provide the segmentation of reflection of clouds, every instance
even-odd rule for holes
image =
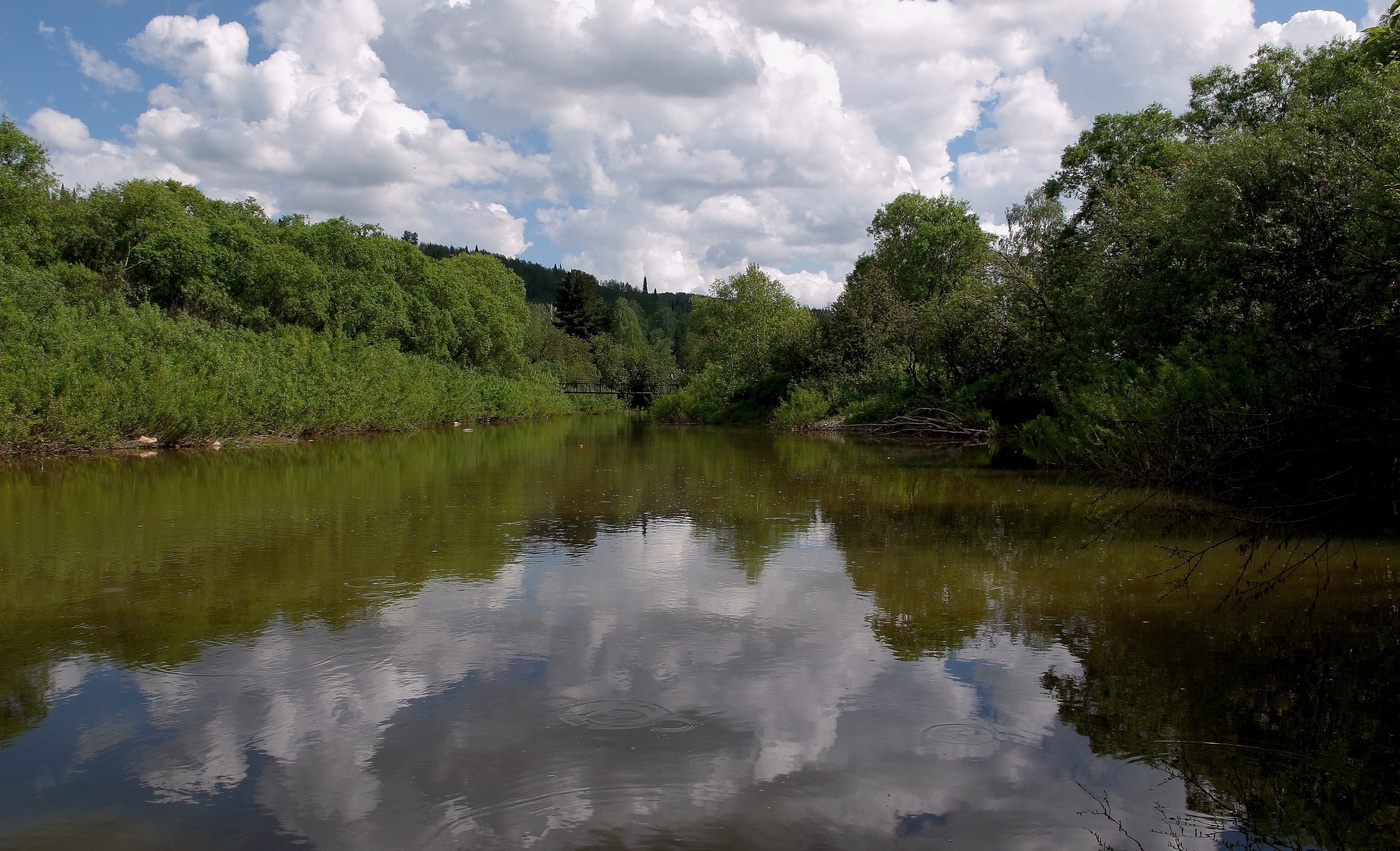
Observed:
[[[462,677],[476,666],[529,648],[500,649],[491,631],[482,628],[518,590],[519,570],[507,568],[496,583],[472,586],[431,582],[414,598],[387,603],[374,621],[334,631],[319,625],[274,627],[249,645],[225,647],[175,671],[141,673],[138,677],[155,724],[178,731],[178,737],[148,760],[141,779],[166,798],[183,799],[237,786],[247,776],[249,752],[255,749],[273,760],[260,776],[261,800],[286,819],[287,827],[301,831],[306,821],[352,823],[372,812],[380,797],[378,778],[370,766],[381,732],[402,706]],[[295,801],[298,809],[283,811],[288,801]]]
[[[691,526],[670,520],[639,530],[606,532],[584,553],[536,552],[487,583],[432,582],[413,596],[384,603],[373,618],[344,627],[277,624],[246,644],[219,648],[176,670],[136,673],[155,725],[171,734],[159,751],[140,758],[140,779],[166,801],[216,795],[251,780],[257,801],[286,831],[320,847],[572,847],[601,836],[626,846],[678,836],[697,846],[809,847],[829,842],[848,847],[921,840],[965,847],[1052,848],[1085,846],[1085,820],[1074,815],[1094,806],[1075,780],[1125,796],[1128,824],[1145,843],[1157,821],[1149,803],[1167,796],[1158,773],[1141,766],[1108,766],[1057,719],[1055,702],[1038,684],[1044,670],[1078,668],[1064,646],[1033,650],[990,625],[948,657],[896,663],[867,627],[872,601],[856,593],[828,529],[811,527],[771,555],[753,580]],[[566,708],[607,700],[659,705],[681,722],[669,731],[643,716],[636,728],[593,729],[570,722]],[[975,730],[966,740],[934,741],[924,732],[936,724]]]
[[[589,599],[588,641],[573,643],[569,613],[547,603],[544,607],[558,618],[550,627],[555,640],[549,651],[551,684],[555,691],[584,699],[623,695],[654,701],[676,712],[721,712],[726,722],[752,731],[758,750],[748,774],[759,781],[799,768],[829,747],[835,736],[835,707],[844,693],[862,688],[874,674],[870,661],[884,655],[862,624],[869,604],[853,595],[836,552],[786,551],[777,553],[753,584],[682,524],[664,524],[642,535],[605,538],[586,569],[549,570],[536,590],[539,601]]]
[[[50,703],[64,698],[81,688],[92,668],[92,663],[85,659],[65,659],[49,669],[49,687],[45,699]]]
[[[105,718],[80,732],[70,762],[71,767],[78,767],[139,734],[141,729],[140,722],[134,717],[119,715],[115,717]]]

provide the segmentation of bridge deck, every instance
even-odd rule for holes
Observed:
[[[569,382],[563,384],[563,393],[571,395],[605,395],[628,396],[651,396],[671,392],[678,388],[678,384],[669,384],[659,385],[643,388],[616,388],[601,384],[592,384]]]

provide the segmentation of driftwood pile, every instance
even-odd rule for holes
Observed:
[[[833,431],[852,432],[874,437],[903,437],[930,440],[954,441],[969,445],[985,444],[988,440],[988,429],[970,424],[953,413],[937,408],[924,408],[883,422],[854,424],[832,423],[826,426]]]

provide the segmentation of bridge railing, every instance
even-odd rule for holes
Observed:
[[[622,397],[651,396],[672,392],[678,388],[679,384],[675,382],[653,383],[642,385],[631,385],[619,387],[600,383],[563,382],[563,393],[575,395],[614,395]]]

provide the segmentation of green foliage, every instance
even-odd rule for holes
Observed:
[[[685,388],[656,402],[654,416],[667,421],[758,421],[770,415],[789,426],[825,415],[827,402],[847,417],[879,420],[931,405],[1004,427],[1028,423],[1026,445],[1046,461],[1092,467],[1121,480],[1196,488],[1233,505],[1254,508],[1263,525],[1319,522],[1331,529],[1392,527],[1400,406],[1393,352],[1400,350],[1400,193],[1400,147],[1391,118],[1400,112],[1400,62],[1376,61],[1396,17],[1395,10],[1361,44],[1337,42],[1306,54],[1266,47],[1242,72],[1220,67],[1194,80],[1190,109],[1178,117],[1158,104],[1132,114],[1100,116],[1065,153],[1056,176],[1007,213],[1008,234],[993,247],[965,202],[905,194],[876,212],[869,230],[875,247],[857,260],[843,293],[817,327],[772,319],[790,310],[773,297],[781,290],[754,270],[717,285],[689,317]]]
[[[726,418],[754,421],[767,417],[784,397],[788,381],[803,369],[805,353],[815,335],[816,319],[784,290],[782,284],[751,264],[745,271],[711,285],[709,297],[697,301],[687,326],[693,345],[687,359],[688,381],[683,390],[657,401],[653,415],[664,421],[716,422]]]
[[[1270,523],[1306,520],[1336,527],[1385,525],[1397,494],[1390,474],[1397,435],[1396,375],[1385,363],[1400,334],[1395,282],[1400,271],[1400,198],[1393,189],[1400,166],[1400,146],[1378,117],[1400,109],[1400,77],[1393,67],[1367,63],[1357,46],[1336,44],[1302,57],[1290,51],[1264,50],[1243,74],[1221,68],[1195,81],[1192,109],[1183,119],[1190,141],[1176,143],[1170,160],[1134,170],[1129,181],[1100,177],[1084,191],[1094,197],[1094,215],[1077,214],[1070,228],[1033,237],[1040,244],[1015,258],[1014,270],[1043,307],[1038,329],[1044,393],[1057,399],[1058,416],[1031,431],[1032,443],[1045,457],[1099,467],[1131,480],[1165,482],[1199,488],[1236,505],[1257,506]]]
[[[700,338],[695,350],[695,363],[700,366],[712,363],[720,364],[726,374],[736,381],[760,374],[777,365],[803,342],[813,323],[811,313],[801,308],[777,280],[764,273],[754,264],[744,271],[711,285],[709,298],[699,303],[692,312],[691,325],[694,334]]]
[[[686,320],[691,300],[690,294],[653,292],[618,281],[601,282],[582,270],[566,270],[467,248],[421,242],[417,247],[422,254],[439,261],[455,258],[491,258],[524,280],[525,298],[532,312],[524,324],[520,357],[547,370],[563,383],[605,384],[640,406],[655,388],[677,380],[676,353],[686,346]],[[477,299],[464,311],[458,299],[443,300],[438,283],[429,280],[427,296],[410,297],[408,334],[403,343],[406,350],[425,353],[444,359],[489,365],[507,371],[518,368],[521,359],[508,354],[496,360],[475,343],[473,308],[480,311]],[[611,410],[616,406],[604,398],[580,399],[579,404]],[[289,228],[304,223],[292,218],[283,224]],[[498,344],[485,347],[491,352],[503,352]],[[430,263],[427,269],[430,279],[438,267]],[[517,306],[507,311],[520,316]]]
[[[216,328],[194,317],[170,317],[149,304],[134,308],[124,304],[68,305],[54,296],[36,296],[43,281],[35,281],[28,304],[0,298],[0,333],[6,341],[0,361],[1,445],[17,449],[69,444],[102,446],[121,438],[147,433],[165,442],[183,442],[250,434],[301,434],[345,430],[401,429],[455,418],[539,416],[564,413],[572,408],[551,378],[535,375],[512,379],[460,368],[358,339],[287,327],[264,333],[234,328]]]
[[[587,341],[568,334],[554,324],[549,306],[533,305],[531,309],[531,320],[525,330],[523,353],[530,362],[550,372],[559,382],[570,383],[595,384],[600,380],[599,371],[593,362],[591,349]]]
[[[619,345],[630,350],[641,350],[647,348],[647,341],[638,317],[634,303],[625,298],[617,302],[612,311],[609,332]]]
[[[1303,67],[1303,58],[1290,48],[1266,47],[1260,49],[1254,62],[1241,73],[1228,66],[1220,66],[1206,74],[1193,78],[1190,108],[1183,118],[1182,123],[1193,139],[1204,141],[1215,139],[1230,132],[1256,130],[1282,119],[1288,111],[1292,92],[1296,87],[1298,73]]]
[[[428,317],[436,318],[437,335],[412,349],[467,366],[490,368],[500,372],[511,372],[523,365],[524,329],[530,317],[522,281],[490,255],[463,254],[428,266],[422,299],[428,303],[421,311]],[[419,327],[434,327],[429,319],[419,323]]]
[[[662,329],[653,330],[650,339],[646,336],[636,310],[629,299],[621,299],[613,306],[610,333],[596,335],[590,342],[599,382],[613,389],[639,407],[647,405],[653,392],[673,381],[677,372],[677,365],[672,353],[670,339]]]
[[[272,222],[254,201],[220,202],[178,182],[134,180],[83,194],[58,187],[41,147],[6,119],[0,125],[0,360],[0,450],[59,445],[99,446],[144,432],[172,442],[259,433],[302,433],[351,429],[398,429],[460,417],[549,415],[577,408],[559,389],[557,370],[528,362],[526,344],[531,317],[521,280],[492,255],[469,253],[433,260],[408,241],[388,238],[379,227],[337,219],[312,224],[298,215]]]
[[[1002,367],[1006,346],[1006,306],[992,274],[996,257],[984,232],[966,204],[951,198],[904,194],[876,213],[869,231],[875,238],[875,249],[857,261],[844,292],[821,323],[821,349],[813,358],[817,370],[846,407],[877,396],[921,398],[929,394],[947,394]]]
[[[867,231],[875,242],[870,264],[879,270],[898,295],[908,302],[940,300],[965,280],[980,275],[991,260],[989,248],[990,236],[982,230],[968,203],[942,195],[932,198],[916,193],[904,193],[878,211]]]
[[[1400,0],[1396,0],[1375,26],[1366,29],[1361,48],[1363,55],[1374,61],[1386,64],[1392,63],[1400,58]]]
[[[601,333],[607,325],[607,306],[598,292],[598,282],[594,276],[579,270],[570,270],[561,282],[555,304],[555,320],[566,333],[586,339]]]
[[[658,422],[674,424],[697,423],[722,423],[733,392],[721,369],[715,365],[711,365],[697,373],[692,373],[683,386],[672,392],[659,396],[653,402],[649,410],[650,417]]]
[[[380,342],[405,340],[411,333],[408,298],[403,285],[415,272],[421,275],[426,259],[412,246],[384,235],[376,227],[357,225],[342,217],[310,225],[298,220],[284,221],[281,238],[311,259],[324,271],[330,295],[327,325],[331,330]]]
[[[780,428],[798,430],[816,425],[827,417],[831,409],[831,402],[822,390],[812,387],[796,386],[791,391],[773,413],[773,425]]]
[[[0,263],[18,263],[45,254],[50,211],[49,198],[58,186],[51,172],[47,154],[40,144],[22,132],[8,116],[0,116]]]
[[[256,326],[266,324],[258,320],[265,316],[267,322],[278,322],[323,331],[331,324],[332,286],[322,268],[304,253],[281,241],[259,245],[248,257],[249,272],[245,286],[240,294],[240,299],[246,306],[245,320]]]
[[[1181,122],[1165,107],[1155,104],[1140,113],[1098,116],[1090,129],[1082,133],[1077,143],[1067,148],[1062,157],[1060,169],[1047,185],[1048,194],[1055,196],[1069,195],[1083,202],[1076,219],[1093,221],[1108,203],[1107,195],[1145,180],[1150,181],[1171,169],[1181,154]]]

